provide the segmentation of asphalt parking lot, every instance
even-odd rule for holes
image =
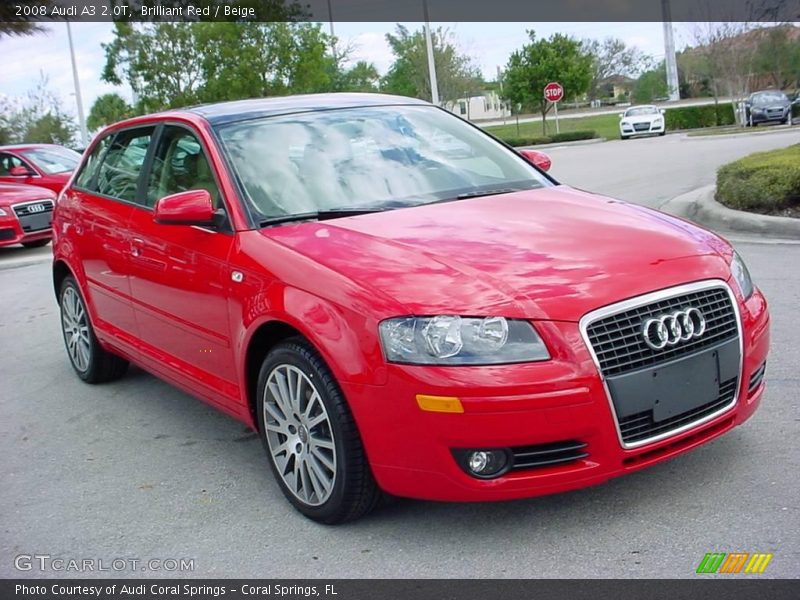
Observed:
[[[774,552],[765,577],[800,576],[800,373],[800,323],[795,315],[800,302],[800,244],[735,238],[736,245],[771,303],[773,345],[767,373],[767,390],[760,409],[746,425],[693,452],[663,464],[596,487],[555,496],[496,504],[444,504],[401,500],[356,523],[334,528],[317,525],[290,509],[272,478],[259,440],[242,425],[136,368],[118,383],[87,387],[72,374],[62,345],[48,262],[25,265],[50,251],[0,251],[0,338],[2,342],[0,369],[0,577],[61,576],[64,572],[15,571],[14,556],[40,553],[68,559],[194,559],[194,571],[179,573],[124,571],[124,576],[269,577],[692,577],[705,552]],[[681,192],[713,181],[713,165],[767,146],[780,147],[800,140],[797,132],[726,140],[681,140],[677,136],[555,149],[553,173],[564,182],[656,205]],[[586,174],[576,167],[588,163]]]

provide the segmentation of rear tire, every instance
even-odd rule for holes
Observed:
[[[119,379],[128,369],[128,362],[102,348],[96,338],[88,314],[85,303],[75,280],[72,276],[67,276],[62,283],[59,295],[59,302],[61,313],[62,332],[68,356],[75,372],[84,382],[95,384]]]
[[[344,397],[332,373],[314,348],[302,338],[293,338],[278,345],[269,352],[261,367],[257,388],[257,417],[261,438],[268,455],[269,464],[284,495],[296,509],[310,519],[329,525],[355,520],[369,513],[380,501],[381,493],[371,472],[357,427]]]
[[[50,243],[51,240],[49,239],[45,239],[27,242],[22,243],[23,247],[28,248],[36,248],[43,247]]]

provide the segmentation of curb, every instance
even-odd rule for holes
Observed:
[[[791,125],[774,125],[765,127],[760,130],[751,129],[739,132],[733,133],[698,134],[694,135],[685,132],[692,132],[703,131],[703,129],[685,130],[683,141],[706,139],[714,139],[725,138],[736,139],[744,137],[770,135],[780,133],[795,132],[800,133],[800,129],[797,128],[797,124]]]
[[[660,206],[659,210],[676,216],[685,218],[714,229],[788,239],[800,240],[800,219],[763,215],[730,209],[716,201],[714,197],[716,185],[708,185],[673,198]]]
[[[516,146],[515,148],[538,150],[544,148],[551,148],[575,146],[588,145],[602,143],[608,141],[606,138],[599,137],[586,140],[579,140],[568,142],[557,142],[545,144],[522,146]]]

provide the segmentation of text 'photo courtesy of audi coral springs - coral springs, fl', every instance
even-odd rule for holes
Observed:
[[[531,497],[594,485],[667,459],[710,441],[750,418],[760,402],[769,342],[768,304],[730,244],[709,231],[660,212],[561,185],[538,167],[546,157],[515,151],[465,121],[423,101],[385,95],[333,94],[275,98],[216,104],[129,119],[103,130],[90,146],[54,209],[54,280],[67,354],[77,375],[89,384],[119,378],[130,361],[253,427],[263,439],[266,460],[287,499],[306,516],[326,524],[352,520],[369,512],[384,495],[444,501],[487,501]]]

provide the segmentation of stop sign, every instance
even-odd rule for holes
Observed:
[[[564,94],[564,90],[560,83],[555,82],[551,82],[546,85],[544,89],[544,98],[550,102],[558,102],[563,99]]]

